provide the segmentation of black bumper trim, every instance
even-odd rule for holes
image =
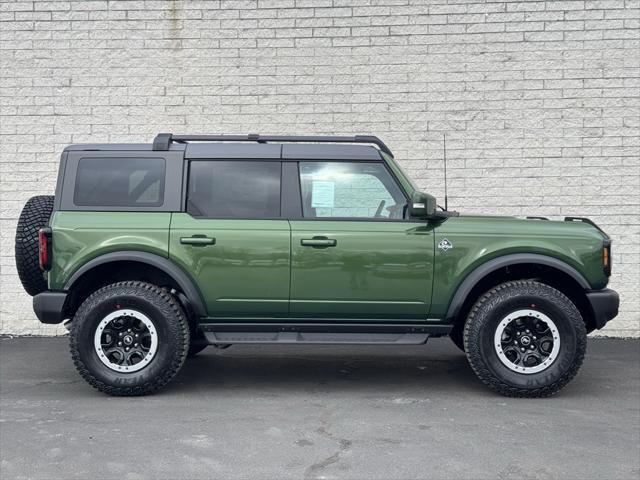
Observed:
[[[61,323],[64,319],[63,314],[63,310],[67,297],[67,293],[63,292],[51,292],[48,291],[38,294],[33,297],[33,308],[36,315],[41,323],[50,324],[56,324]]]
[[[605,289],[601,290],[587,291],[586,295],[593,311],[596,328],[600,329],[604,327],[608,321],[614,318],[618,315],[619,303],[620,303],[618,293],[610,289]]]

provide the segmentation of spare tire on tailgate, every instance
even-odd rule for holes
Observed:
[[[24,288],[28,294],[33,296],[46,290],[47,284],[39,264],[39,256],[38,233],[41,228],[47,226],[53,209],[54,196],[34,196],[27,201],[21,212],[18,222],[15,240],[15,257],[18,274]]]

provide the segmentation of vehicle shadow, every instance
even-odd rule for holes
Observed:
[[[391,346],[335,346],[313,345],[303,346],[235,345],[224,351],[211,346],[194,358],[188,359],[181,371],[168,388],[185,392],[193,388],[200,392],[204,390],[232,389],[236,391],[245,389],[255,391],[256,387],[273,392],[279,390],[323,391],[370,390],[380,391],[380,387],[397,389],[430,388],[440,391],[459,390],[486,391],[469,366],[465,355],[453,346],[440,340],[428,346],[405,347],[401,349]]]

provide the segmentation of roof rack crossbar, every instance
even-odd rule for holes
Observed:
[[[153,150],[169,150],[169,147],[172,142],[182,143],[203,141],[204,142],[240,142],[245,141],[262,143],[273,142],[336,143],[346,143],[369,144],[375,145],[383,152],[393,157],[393,153],[391,151],[382,140],[375,136],[364,135],[348,136],[297,136],[275,135],[261,135],[257,134],[241,135],[175,135],[168,133],[161,133],[154,139],[153,146]]]

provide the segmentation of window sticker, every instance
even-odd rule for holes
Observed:
[[[312,208],[334,208],[335,183],[330,181],[312,181]]]

